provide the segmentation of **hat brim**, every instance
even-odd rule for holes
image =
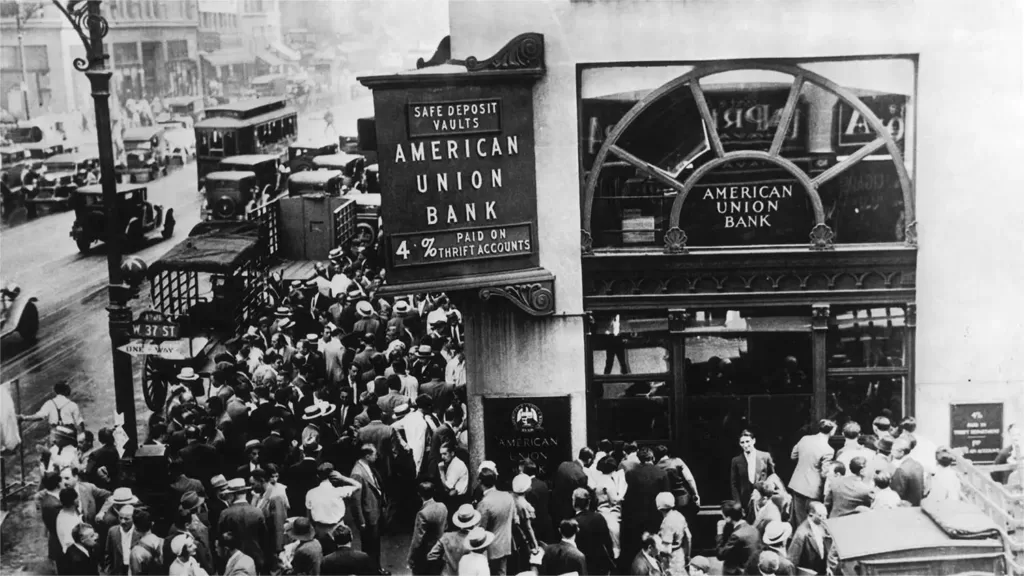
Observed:
[[[133,496],[130,500],[112,500],[112,506],[135,505],[140,503],[138,496]]]
[[[321,417],[328,417],[335,413],[337,407],[332,404],[328,404],[326,409],[321,412]]]
[[[481,522],[482,516],[478,511],[474,511],[474,515],[470,517],[470,519],[464,522],[460,522],[457,516],[452,518],[452,523],[456,526],[462,529],[475,527]]]
[[[189,382],[199,380],[199,376],[198,374],[194,374],[191,376],[185,376],[180,374],[176,377],[180,381],[184,381]]]
[[[483,550],[492,544],[495,538],[494,534],[488,531],[485,535],[484,541],[480,544],[476,546],[471,546],[468,540],[464,544],[465,549],[472,552],[473,551]]]
[[[240,493],[245,492],[251,489],[251,485],[246,484],[242,486],[234,488],[227,486],[223,489],[222,488],[222,493],[226,495]]]
[[[201,496],[198,497],[198,502],[191,506],[186,508],[183,504],[178,504],[182,509],[186,511],[191,511],[196,509],[203,505],[205,498]]]
[[[774,546],[783,544],[793,535],[792,526],[788,523],[784,523],[783,531],[778,539],[769,539],[766,534],[762,539],[762,543],[767,546]]]
[[[318,412],[314,414],[310,415],[305,414],[304,413],[302,417],[303,421],[310,421],[318,419],[324,416],[323,412],[318,410]]]

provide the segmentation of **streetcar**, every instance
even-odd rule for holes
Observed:
[[[217,169],[220,162],[226,157],[250,154],[268,154],[286,159],[289,145],[294,141],[297,133],[297,111],[288,104],[288,98],[260,98],[220,105],[206,109],[204,119],[195,124],[198,187],[202,188],[204,177]]]

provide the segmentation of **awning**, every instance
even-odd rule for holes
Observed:
[[[247,50],[243,48],[228,48],[209,52],[201,52],[200,56],[213,66],[220,66],[238,64],[252,63],[254,59],[253,55]]]
[[[257,59],[265,63],[270,66],[282,66],[286,65],[286,62],[277,56],[270,52],[265,50],[257,52]]]
[[[270,45],[272,49],[288,60],[293,61],[297,61],[301,59],[301,54],[297,51],[280,42],[272,42]]]

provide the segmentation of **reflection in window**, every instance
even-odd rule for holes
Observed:
[[[601,437],[616,440],[631,440],[640,441],[665,440],[671,438],[670,417],[672,406],[671,384],[665,381],[644,381],[642,382],[609,382],[595,384],[591,398],[596,407]]]
[[[685,338],[687,394],[719,396],[763,394],[810,394],[812,390],[810,334],[802,333],[760,333],[739,335],[698,335]]]
[[[670,345],[667,321],[666,317],[656,318],[644,318],[621,314],[610,316],[596,316],[591,338],[592,348],[592,369],[594,374],[664,374],[670,371]]]
[[[883,308],[837,310],[830,321],[827,339],[829,368],[861,368],[904,367],[905,318],[903,309],[899,307]]]
[[[852,167],[819,189],[826,215],[826,221],[834,232],[836,242],[844,243],[895,242],[904,240],[904,205],[898,175],[892,163],[886,160],[866,160]]]
[[[860,424],[862,430],[871,430],[871,424],[875,417],[884,415],[897,422],[904,417],[904,377],[872,376],[855,376],[843,377],[829,376],[826,387],[827,399],[827,417],[835,421],[840,430],[845,423],[854,421]]]

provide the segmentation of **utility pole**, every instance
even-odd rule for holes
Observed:
[[[18,45],[20,60],[22,91],[22,103],[26,120],[31,120],[31,115],[29,107],[28,80],[26,57],[23,39],[22,0],[16,0],[16,21]]]

